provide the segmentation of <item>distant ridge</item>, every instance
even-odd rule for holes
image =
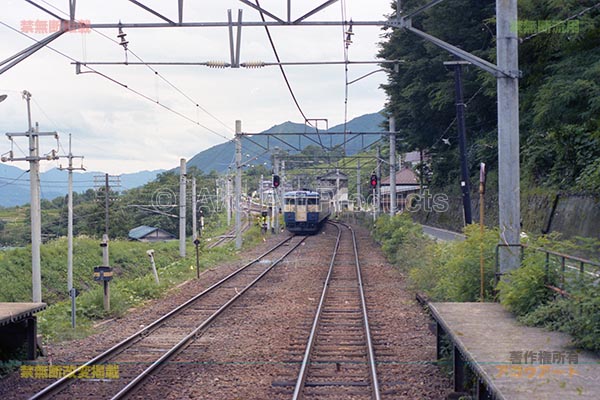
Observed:
[[[0,207],[13,207],[30,203],[29,184],[29,176],[28,172],[16,167],[4,164],[0,164]],[[41,198],[50,200],[67,194],[67,172],[59,170],[55,168],[40,174],[41,192]],[[145,171],[120,175],[121,179],[121,188],[118,190],[126,190],[141,186],[155,179],[158,174],[166,170],[160,169],[161,170]],[[93,180],[94,175],[103,175],[103,173],[90,171],[82,173],[77,172],[73,174],[74,192],[82,193],[94,187]]]

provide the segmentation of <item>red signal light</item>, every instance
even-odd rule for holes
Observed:
[[[377,175],[373,174],[372,173],[370,180],[370,184],[372,188],[376,188],[377,186],[378,180]]]
[[[280,177],[277,175],[273,175],[273,186],[274,188],[278,188],[280,185]]]

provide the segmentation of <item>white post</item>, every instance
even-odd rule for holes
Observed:
[[[41,212],[40,197],[39,174],[39,136],[36,134],[38,130],[32,127],[30,103],[31,95],[28,91],[23,91],[23,95],[27,103],[29,148],[30,164],[30,206],[32,255],[32,296],[33,302],[42,302],[41,275],[41,259],[40,255],[41,237]]]
[[[152,249],[148,250],[147,251],[147,255],[149,256],[156,284],[160,284],[155,263],[154,256],[154,250]]]
[[[196,184],[196,179],[194,176],[192,179],[192,197],[191,201],[192,211],[192,222],[193,236],[193,240],[196,240],[197,236],[197,205]]]
[[[279,229],[279,215],[278,211],[279,187],[273,189],[273,198],[272,203],[273,213],[272,213],[274,233],[278,233]],[[276,154],[274,160],[274,174],[278,176],[279,174],[279,161]],[[281,186],[281,179],[280,184]]]
[[[72,162],[73,158],[71,150],[71,135],[69,135],[69,153],[68,157],[69,161],[68,168],[68,234],[68,256],[67,260],[68,274],[67,280],[68,288],[70,294],[73,287],[73,175],[73,164]]]
[[[226,204],[227,222],[227,226],[231,226],[232,213],[231,206],[231,176],[229,175],[227,176],[226,185]]]
[[[180,181],[179,216],[179,249],[180,257],[186,257],[186,160],[182,158],[180,161]]]
[[[236,152],[235,156],[236,162],[235,194],[234,202],[235,200],[235,220],[236,242],[236,249],[241,249],[242,245],[241,218],[241,201],[242,169],[242,159],[241,126],[241,120],[235,120],[235,136]]]

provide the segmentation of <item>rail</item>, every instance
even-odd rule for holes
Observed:
[[[360,296],[361,311],[367,349],[367,356],[369,367],[369,375],[371,380],[372,396],[373,400],[381,400],[372,341],[367,312],[363,285],[355,234],[350,226],[342,223],[329,222],[328,223],[334,226],[338,229],[338,233],[334,250],[330,263],[328,272],[312,326],[303,359],[294,390],[292,400],[298,400],[302,398],[302,391],[305,385],[308,374],[308,370],[311,354],[313,350],[317,335],[318,328],[323,312],[325,301],[329,290],[335,262],[339,249],[342,232],[341,226],[343,226],[351,232],[352,238],[354,257],[358,283],[358,289]]]
[[[167,321],[189,307],[198,300],[245,270],[258,262],[267,255],[271,253],[291,240],[293,237],[288,237],[277,244],[262,254],[195,296],[188,300],[142,329],[87,362],[56,381],[31,397],[30,400],[48,398],[61,391],[74,382],[72,378],[76,377],[79,372],[92,365],[96,365],[108,360],[112,357],[130,347],[134,344],[162,326]],[[279,262],[284,257],[296,248],[303,241],[300,241],[288,251],[279,259],[273,262],[271,266],[246,288],[235,296],[235,300],[248,288],[252,286]],[[224,308],[222,307],[208,318],[212,321],[216,316],[222,312]],[[199,329],[194,329],[194,335],[189,335],[183,340],[193,338]],[[231,300],[226,303],[225,307],[231,305]],[[173,355],[176,351],[170,352],[169,356]],[[154,370],[158,365],[153,365]],[[182,346],[181,342],[177,344]]]

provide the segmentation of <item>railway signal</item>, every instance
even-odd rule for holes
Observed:
[[[377,188],[378,178],[376,174],[372,174],[370,178],[370,184],[372,188]]]
[[[273,175],[273,182],[272,184],[274,188],[278,188],[280,185],[280,177],[277,175]]]

